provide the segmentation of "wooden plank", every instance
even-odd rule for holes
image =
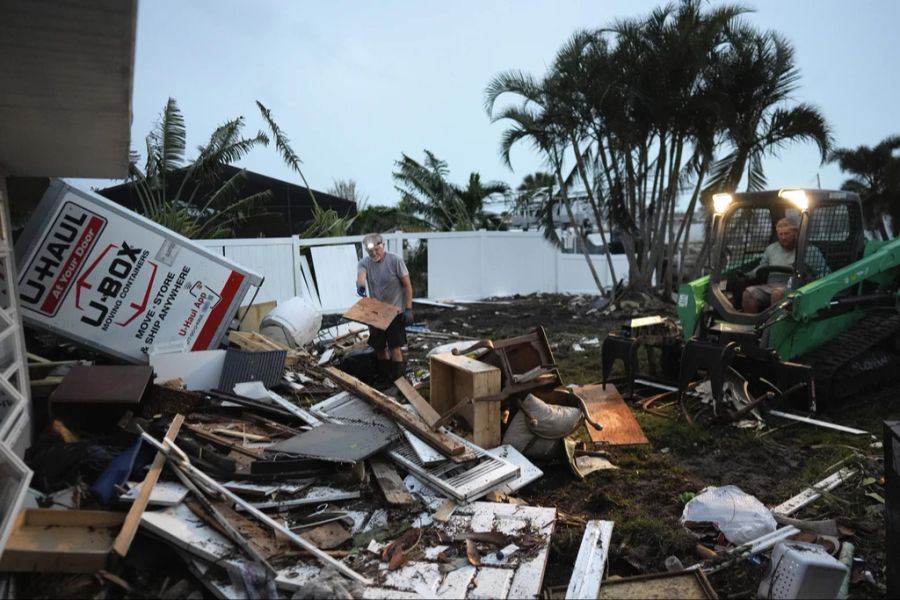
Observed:
[[[140,524],[141,518],[149,501],[150,495],[166,462],[166,456],[161,452],[157,452],[153,462],[145,478],[141,484],[141,492],[134,502],[127,515],[121,530],[113,546],[113,551],[120,556],[126,556],[135,535]],[[177,414],[173,419],[165,436],[165,440],[174,441],[184,420],[184,415]]]
[[[386,303],[370,297],[363,297],[347,310],[343,316],[350,320],[360,322],[374,327],[381,330],[386,330],[393,320],[401,313],[401,309],[394,305]]]
[[[399,377],[394,383],[397,388],[401,393],[415,408],[418,413],[422,418],[432,429],[436,429],[441,419],[441,415],[436,412],[426,399],[421,396],[405,377]]]
[[[824,479],[770,510],[773,514],[783,516],[788,516],[818,499],[825,492],[831,491],[856,474],[856,470],[850,467],[844,467],[839,471]]]
[[[275,572],[268,562],[270,558],[283,552],[273,532],[267,530],[253,520],[238,513],[221,499],[207,499],[200,492],[184,500],[187,507],[210,526],[246,552],[250,558],[260,563],[270,574]]]
[[[474,455],[464,446],[446,436],[440,432],[432,431],[428,426],[419,416],[404,409],[392,398],[372,388],[351,375],[333,367],[326,367],[325,370],[330,378],[349,391],[368,401],[377,408],[386,413],[402,425],[411,430],[418,436],[451,457],[473,459]]]
[[[646,444],[650,443],[628,406],[613,384],[606,384],[605,391],[602,384],[593,384],[576,388],[574,392],[584,399],[585,404],[592,419],[598,422],[603,426],[602,430],[598,431],[592,427],[586,427],[593,442],[614,445],[627,445]]]
[[[385,460],[377,456],[371,457],[368,461],[376,480],[386,499],[389,504],[397,506],[404,506],[412,504],[414,500],[407,490],[402,480],[397,472],[391,464]]]
[[[310,356],[305,351],[298,349],[291,348],[258,332],[252,331],[230,331],[228,338],[230,342],[242,349],[252,351],[260,351],[283,350],[287,351],[285,362],[285,366],[293,366],[297,364],[305,357]]]

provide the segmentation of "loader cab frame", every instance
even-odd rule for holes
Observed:
[[[742,326],[758,326],[766,322],[785,300],[753,315],[740,311],[740,294],[743,287],[765,282],[751,280],[747,275],[757,266],[765,248],[777,239],[775,225],[783,217],[792,217],[800,223],[795,247],[797,260],[789,275],[788,292],[855,261],[861,257],[865,242],[861,204],[857,195],[848,192],[820,190],[778,190],[773,191],[733,194],[730,202],[714,215],[710,281],[706,300],[713,313],[709,316]]]

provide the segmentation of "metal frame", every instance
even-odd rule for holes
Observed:
[[[0,277],[5,284],[5,289],[0,289],[0,353],[5,359],[0,371],[0,443],[13,447],[27,447],[30,443],[30,382],[28,372],[22,324],[18,301],[18,293],[16,271],[10,228],[9,203],[5,179],[0,171]],[[20,410],[25,417],[25,426],[14,427],[21,419]],[[15,439],[24,432],[25,440]]]
[[[520,477],[520,467],[494,455],[441,427],[441,432],[473,452],[477,456],[475,460],[460,464],[449,461],[435,466],[422,464],[413,448],[403,439],[387,454],[392,460],[430,485],[459,502],[471,502],[503,484]],[[310,411],[325,421],[370,422],[376,413],[373,408],[355,396],[345,392],[331,397],[311,407]]]

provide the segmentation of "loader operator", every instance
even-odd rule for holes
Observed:
[[[757,270],[763,267],[785,267],[793,269],[796,257],[796,245],[799,227],[795,219],[787,217],[779,220],[776,224],[777,241],[767,246],[758,266],[750,274],[755,275]],[[745,287],[742,298],[742,310],[747,313],[758,313],[773,304],[780,302],[785,293],[790,274],[782,272],[769,273],[767,283]],[[817,278],[828,272],[826,261],[820,250],[810,243],[807,247],[805,262]]]
[[[378,372],[384,383],[390,383],[401,377],[404,373],[403,347],[407,342],[405,326],[413,323],[412,303],[413,291],[408,269],[400,256],[385,250],[382,236],[378,234],[367,234],[363,240],[363,249],[367,254],[358,263],[356,284],[359,297],[366,297],[366,287],[372,298],[397,306],[402,311],[390,324],[385,331],[370,326],[368,344],[375,351],[378,364]]]

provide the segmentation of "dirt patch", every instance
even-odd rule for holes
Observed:
[[[518,494],[529,503],[556,507],[561,512],[544,581],[546,586],[567,585],[583,533],[585,520],[602,519],[615,521],[608,575],[628,576],[665,570],[665,558],[675,556],[686,566],[700,561],[695,551],[697,541],[679,523],[685,500],[705,487],[734,484],[768,505],[775,506],[831,473],[837,464],[857,468],[858,476],[793,516],[808,519],[836,519],[845,537],[857,547],[850,597],[884,597],[884,524],[882,451],[871,436],[855,436],[805,425],[773,421],[762,432],[707,422],[688,424],[676,406],[662,402],[658,415],[643,411],[637,402],[631,407],[651,443],[650,447],[610,448],[610,459],[619,470],[599,471],[580,481],[558,464],[545,467],[545,476]],[[595,297],[539,294],[467,304],[451,309],[417,307],[416,320],[431,329],[479,339],[503,339],[528,333],[541,326],[545,330],[564,383],[587,384],[602,380],[600,344],[609,331],[619,330],[630,317],[656,313],[674,315],[674,307],[642,298],[626,299],[612,314],[601,309]],[[754,596],[766,561],[750,559],[710,577],[721,597]],[[881,435],[881,420],[900,409],[900,399],[885,407],[857,406],[830,416],[837,421]],[[427,368],[423,350],[411,349],[410,361]]]

